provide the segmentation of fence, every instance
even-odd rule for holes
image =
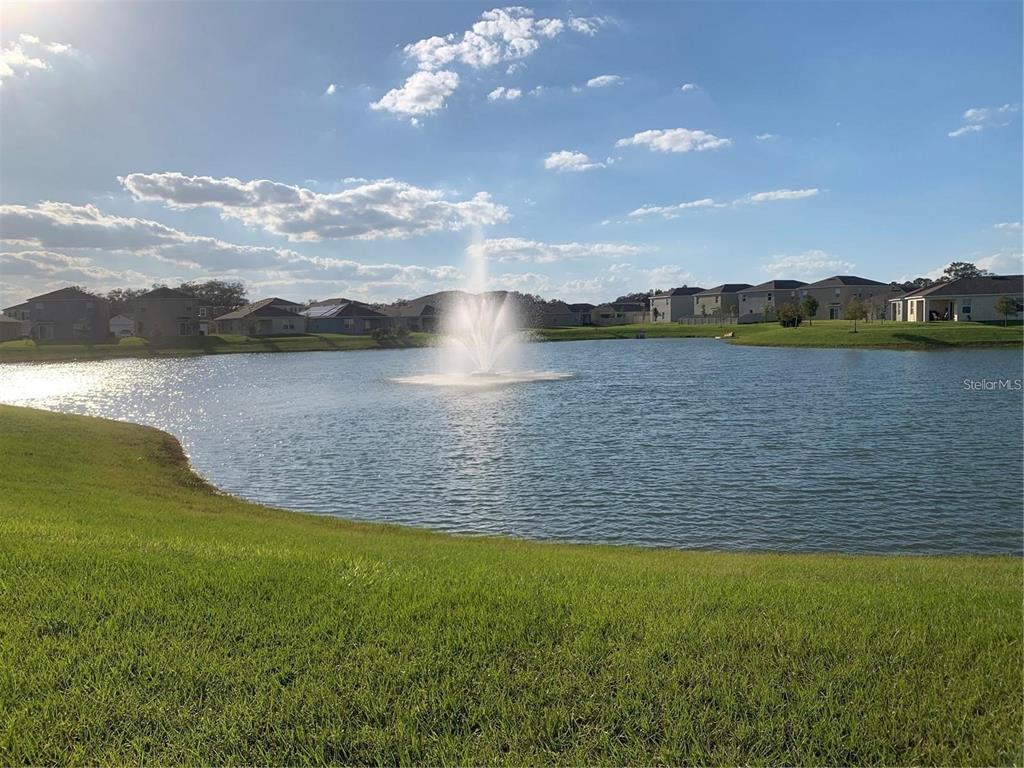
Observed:
[[[686,317],[680,318],[675,322],[685,325],[701,325],[716,326],[737,325],[737,318],[730,316],[721,317],[705,316],[699,317]]]

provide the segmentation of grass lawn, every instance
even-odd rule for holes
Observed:
[[[551,341],[597,339],[634,338],[641,330],[649,338],[684,337],[714,337],[733,331],[736,337],[728,342],[743,345],[816,347],[860,347],[906,349],[937,349],[974,346],[999,346],[1020,347],[1024,342],[1024,326],[1017,324],[1006,327],[979,323],[927,323],[859,322],[854,334],[852,321],[822,320],[792,328],[784,328],[776,322],[725,326],[691,326],[675,323],[644,324],[604,327],[591,326],[570,328],[542,329],[535,334],[539,340]]]
[[[377,349],[382,346],[369,335],[323,334],[304,334],[300,335],[254,338],[232,335],[218,335],[170,338],[151,343],[136,336],[99,344],[37,344],[29,339],[0,343],[0,362],[47,361],[135,357],[185,356],[253,352],[321,351]],[[406,341],[407,346],[424,346],[431,343],[432,335],[412,332]]]
[[[211,491],[185,467],[176,441],[161,432],[128,424],[0,406],[0,764],[212,763],[275,764],[321,763],[886,764],[1021,764],[1022,564],[1018,558],[951,558],[733,554],[540,544],[499,538],[461,538],[410,529],[358,524],[264,509]]]

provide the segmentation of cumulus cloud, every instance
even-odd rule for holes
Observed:
[[[331,83],[325,88],[324,95],[328,96],[333,95],[337,92],[337,86],[335,83]]]
[[[1014,222],[1004,222],[998,223],[992,226],[996,229],[1008,231],[1021,231],[1022,227],[1022,223],[1018,221]]]
[[[408,78],[402,87],[388,91],[379,101],[371,103],[371,109],[382,110],[405,116],[418,116],[429,115],[441,109],[445,104],[445,99],[458,88],[459,78],[457,73],[445,70],[439,71],[418,71]]]
[[[533,10],[523,7],[505,7],[485,11],[469,30],[459,33],[429,37],[407,45],[403,49],[405,57],[419,69],[401,88],[394,89],[372,104],[372,108],[404,115],[426,116],[443,107],[446,99],[460,84],[453,67],[464,66],[477,70],[508,64],[506,71],[511,73],[518,63],[536,53],[543,41],[558,37],[566,28],[592,36],[604,22],[598,19],[572,18],[568,22],[555,18],[535,18]],[[423,105],[414,112],[408,106]]]
[[[578,151],[562,150],[548,155],[545,159],[544,164],[546,169],[561,172],[577,172],[605,168],[607,164],[593,160],[586,154]]]
[[[508,88],[500,86],[490,92],[487,97],[489,101],[511,101],[518,100],[522,95],[521,89],[515,88]]]
[[[136,284],[145,280],[145,276],[135,270],[113,270],[99,265],[91,258],[80,256],[69,256],[65,254],[46,250],[15,251],[0,252],[0,272],[9,277],[16,276],[21,279],[32,278],[48,281],[59,281],[75,283]]]
[[[967,109],[963,114],[964,124],[955,130],[950,131],[947,135],[952,138],[956,138],[973,133],[979,133],[987,129],[998,127],[1004,127],[1008,125],[1011,114],[1019,111],[1021,106],[1007,103],[999,107],[975,107]]]
[[[685,83],[680,87],[680,91],[685,92],[691,92],[695,91],[699,89],[698,85],[694,83]]]
[[[634,245],[622,243],[579,243],[575,242],[554,244],[513,237],[509,238],[488,239],[468,247],[467,252],[474,256],[481,257],[500,262],[548,263],[569,260],[597,258],[618,258],[636,255],[643,252],[642,248]]]
[[[800,189],[791,189],[786,188],[782,189],[761,192],[750,194],[736,202],[744,202],[755,203],[801,199],[816,196],[821,192],[818,188]]]
[[[179,173],[132,173],[118,180],[137,200],[158,201],[174,208],[208,207],[218,210],[222,216],[297,241],[353,238],[358,239],[403,238],[444,230],[460,230],[470,226],[486,226],[508,220],[508,208],[493,202],[487,193],[481,192],[464,201],[447,200],[443,191],[423,188],[392,179],[377,180],[331,193],[320,193],[301,187],[265,180],[242,181],[229,177],[186,176]]]
[[[831,255],[822,250],[812,249],[802,253],[789,255],[781,254],[772,256],[769,262],[760,266],[760,270],[773,278],[820,278],[831,274],[848,272],[854,268],[855,264]]]
[[[27,74],[33,70],[46,70],[51,68],[51,57],[46,54],[52,54],[56,56],[72,53],[74,49],[68,44],[56,42],[43,43],[38,36],[27,33],[21,33],[16,42],[12,42],[0,49],[0,84],[10,77],[20,77]]]
[[[570,29],[576,32],[590,36],[595,36],[600,29],[611,21],[606,17],[570,17],[567,23]]]
[[[646,146],[652,151],[679,153],[683,152],[712,150],[730,146],[732,142],[729,138],[721,138],[702,130],[692,130],[683,128],[657,129],[639,132],[630,137],[621,139],[616,142],[616,147],[639,146]]]
[[[588,80],[586,84],[587,88],[601,88],[621,84],[623,80],[622,76],[609,74],[605,75],[597,76]]]

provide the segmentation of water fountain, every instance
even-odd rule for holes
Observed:
[[[572,374],[552,371],[530,371],[518,370],[519,347],[524,337],[513,300],[507,294],[487,292],[487,260],[478,243],[467,249],[469,268],[468,292],[457,293],[442,309],[442,340],[439,359],[441,372],[395,379],[399,383],[441,386],[473,387],[477,388],[572,378]]]

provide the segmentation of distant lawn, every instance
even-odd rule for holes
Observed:
[[[541,544],[500,538],[465,538],[274,511],[211,492],[183,465],[176,441],[156,430],[115,422],[0,406],[0,764],[597,764],[1004,765],[1021,762],[1022,566],[1019,558],[727,554]]]
[[[0,343],[0,362],[39,361],[51,361],[77,359],[101,359],[127,357],[193,356],[197,355],[257,352],[321,351],[378,349],[382,346],[369,335],[328,334],[324,333],[252,338],[238,335],[218,335],[183,337],[170,337],[159,340],[147,340],[136,337],[128,337],[106,343],[84,344],[36,343],[32,341],[15,341]],[[431,343],[431,334],[411,333],[405,343],[409,346],[425,346]]]
[[[547,341],[634,338],[641,331],[649,338],[682,337],[714,337],[731,332],[736,335],[728,343],[744,345],[820,347],[866,347],[906,349],[934,349],[973,346],[1021,346],[1024,342],[1024,326],[1017,324],[1006,327],[979,323],[907,323],[881,322],[859,323],[855,334],[852,321],[834,320],[821,320],[795,328],[784,328],[776,322],[722,326],[693,326],[675,323],[641,324],[603,327],[593,326],[570,328],[542,329],[536,333],[538,339]]]

